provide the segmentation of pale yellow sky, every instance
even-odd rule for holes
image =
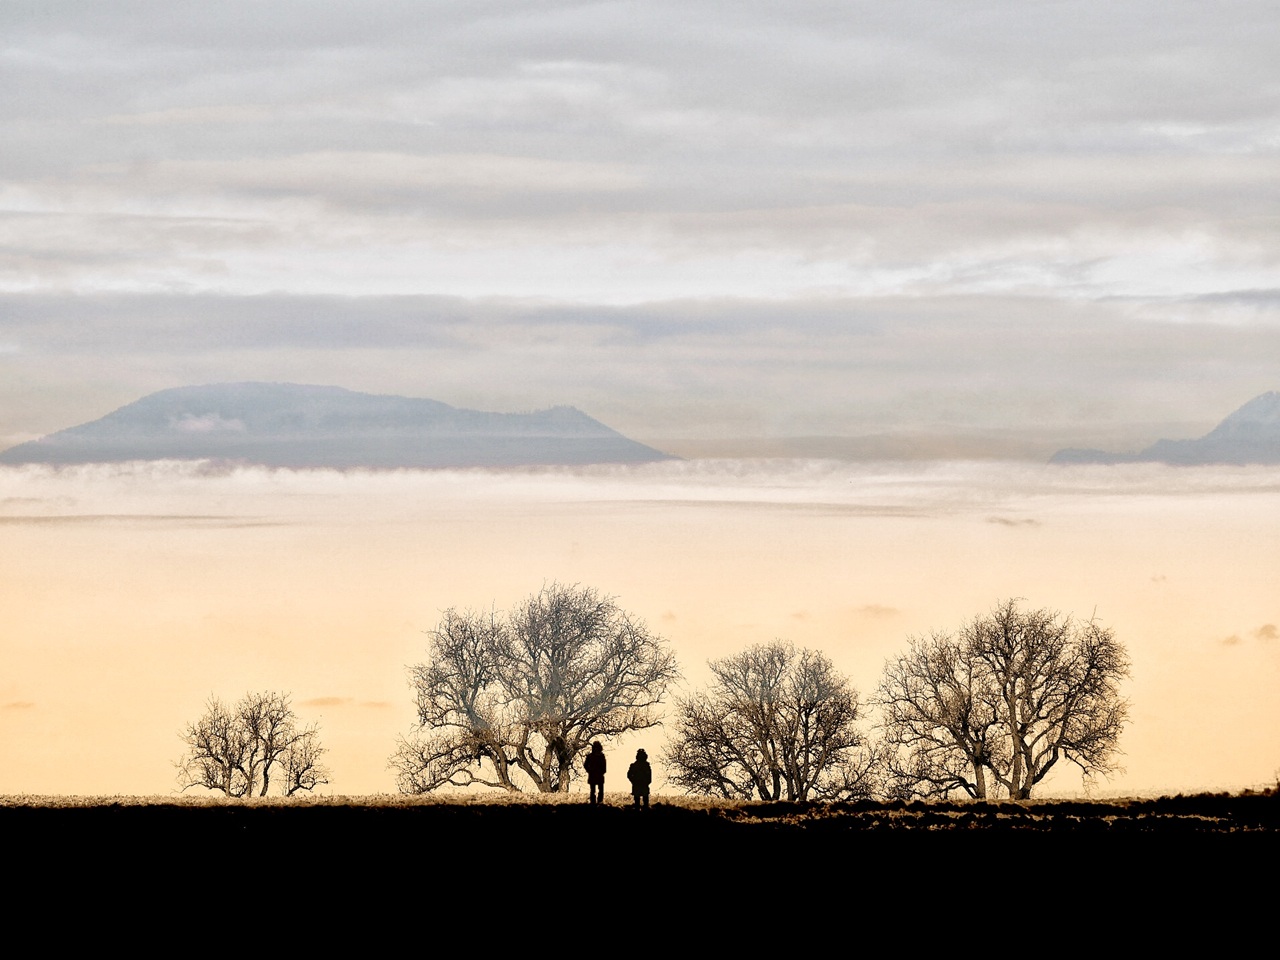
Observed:
[[[851,465],[820,461],[696,461],[632,468],[357,475],[249,470],[207,476],[191,465],[0,470],[0,592],[5,610],[0,681],[0,793],[165,794],[174,790],[180,731],[211,693],[232,700],[248,690],[289,689],[302,720],[319,721],[336,794],[392,792],[386,759],[415,717],[405,666],[424,657],[426,635],[446,606],[507,606],[557,578],[607,591],[671,641],[691,686],[706,681],[705,661],[778,636],[826,652],[865,697],[876,687],[883,662],[914,634],[955,626],[1009,596],[1103,620],[1129,648],[1132,721],[1121,740],[1126,771],[1099,789],[1132,794],[1241,787],[1273,782],[1280,765],[1280,709],[1274,695],[1280,674],[1280,509],[1280,476],[1273,468],[1047,467],[1024,464]],[[650,732],[609,748],[617,763],[641,744],[657,756],[662,734]],[[1053,793],[1079,793],[1080,778],[1063,769],[1044,785]]]

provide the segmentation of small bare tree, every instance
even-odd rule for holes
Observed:
[[[505,615],[447,610],[431,636],[428,661],[410,669],[419,715],[419,729],[400,741],[390,761],[402,793],[423,793],[445,786],[481,785],[517,791],[531,784],[538,792],[568,792],[575,760],[595,739],[608,740],[628,731],[650,728],[661,721],[657,710],[670,683],[680,675],[666,641],[620,608],[614,600],[590,588],[550,584]]]
[[[689,791],[735,798],[774,800],[840,799],[867,795],[872,789],[876,761],[858,728],[859,706],[857,693],[823,654],[779,641],[754,646],[735,656],[708,662],[716,679],[709,689],[677,701],[675,732],[664,756],[671,782]]]
[[[201,719],[188,725],[180,736],[188,750],[177,765],[181,791],[195,786],[220,791],[229,797],[268,796],[275,776],[278,791],[287,797],[328,783],[329,772],[319,761],[325,749],[319,745],[317,725],[300,727],[287,694],[264,692],[247,694],[232,707],[227,707],[219,698],[211,696]]]
[[[944,796],[957,790],[981,800],[1001,791],[1012,799],[1025,799],[1061,758],[1076,764],[1088,779],[1114,771],[1118,739],[1128,717],[1128,702],[1119,695],[1119,682],[1129,674],[1128,655],[1110,630],[1091,620],[1084,623],[1048,610],[1023,610],[1011,599],[965,625],[954,635],[943,633],[912,639],[907,652],[888,662],[874,702],[882,709],[891,778],[899,795]]]

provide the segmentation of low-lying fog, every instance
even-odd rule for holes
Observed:
[[[1273,468],[1052,467],[1021,463],[856,464],[810,460],[703,460],[620,468],[364,473],[216,470],[175,463],[63,469],[0,468],[0,590],[4,613],[0,683],[0,793],[165,794],[174,790],[180,731],[212,693],[232,701],[248,690],[290,690],[301,719],[319,721],[333,777],[328,793],[363,794],[395,790],[385,760],[415,717],[405,666],[423,658],[427,636],[445,607],[506,607],[552,580],[588,584],[612,595],[671,641],[691,687],[706,681],[705,661],[777,637],[826,651],[865,696],[874,691],[884,662],[913,635],[956,626],[1008,596],[1102,620],[1126,644],[1133,662],[1131,723],[1121,741],[1126,772],[1099,786],[1098,794],[1228,789],[1272,783],[1280,766],[1280,508],[1280,473]],[[661,747],[661,733],[649,732],[610,748],[616,772],[634,746]],[[1042,793],[1079,794],[1080,778],[1062,769]]]

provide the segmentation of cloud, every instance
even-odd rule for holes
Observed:
[[[353,697],[323,696],[302,701],[299,705],[303,707],[320,709],[327,708],[342,708],[354,706],[363,709],[374,709],[379,710],[392,708],[394,705],[386,701],[358,701]]]
[[[1001,525],[1013,527],[1036,526],[1040,526],[1040,521],[1030,518],[1014,519],[1003,517],[992,516],[987,518],[986,522]]]
[[[145,191],[158,200],[169,196],[175,202],[192,193],[219,198],[232,205],[248,198],[257,209],[302,198],[320,203],[317,214],[392,216],[405,228],[405,215],[430,214],[434,217],[498,217],[509,225],[512,220],[566,217],[562,204],[607,204],[609,194],[635,191],[642,183],[642,176],[625,164],[482,154],[448,154],[422,155],[386,152],[325,151],[251,160],[177,160],[160,162],[138,169],[127,164],[98,166],[86,171],[82,189],[99,194]],[[226,219],[224,228],[237,229],[236,219]],[[419,226],[417,232],[429,238],[432,234]],[[351,223],[339,231],[350,232]]]
[[[36,708],[36,703],[31,701],[10,701],[0,705],[0,709],[9,710],[24,710]]]
[[[876,604],[869,604],[856,608],[856,612],[860,615],[868,618],[879,619],[886,619],[899,616],[902,612],[898,609],[893,607]]]
[[[151,513],[105,514],[90,513],[80,514],[31,514],[0,516],[0,525],[52,525],[139,524],[210,526],[235,529],[283,526],[284,521],[220,515],[181,514],[171,515]]]
[[[773,302],[743,299],[665,301],[631,306],[445,297],[230,296],[201,294],[0,294],[0,337],[25,344],[23,353],[0,358],[0,436],[49,432],[94,418],[158,388],[249,379],[332,384],[373,392],[423,396],[481,410],[527,410],[568,403],[639,439],[670,437],[861,437],[859,448],[880,457],[910,455],[911,445],[968,432],[979,448],[1012,453],[1045,457],[1064,445],[1136,450],[1162,437],[1196,436],[1252,396],[1277,386],[1269,360],[1280,348],[1280,325],[1222,325],[1205,318],[1176,325],[1132,317],[1120,302],[1077,308],[1045,298],[832,298]]]
[[[1275,624],[1267,623],[1250,632],[1250,636],[1259,642],[1268,643],[1280,639],[1280,631]],[[1244,642],[1240,634],[1234,634],[1220,641],[1224,645],[1235,646]]]
[[[172,419],[169,424],[170,429],[181,432],[202,434],[228,432],[242,432],[246,430],[246,426],[241,419],[228,419],[215,414],[196,416],[188,414],[180,418]]]
[[[353,698],[348,697],[326,696],[311,699],[301,702],[300,706],[315,708],[337,707],[350,705],[355,702]]]
[[[302,18],[293,5],[239,3],[178,15],[161,3],[6,6],[0,104],[0,345],[0,437],[16,440],[87,419],[85,413],[162,387],[239,378],[326,382],[501,410],[571,403],[640,437],[856,437],[883,452],[885,435],[977,433],[962,454],[1046,456],[1059,446],[1136,447],[1213,420],[1276,383],[1272,358],[1280,347],[1279,254],[1269,196],[1275,155],[1273,8],[1243,0],[1229,19],[1201,4],[995,4],[964,11],[908,0],[875,12],[817,2],[738,4],[729,23],[720,3],[420,5],[376,0],[361,8],[317,0]]]
[[[1190,3],[1149,7],[991,5],[981,15],[904,2],[872,17],[818,3],[739,5],[730,25],[718,3],[484,5],[483,10],[423,8],[385,0],[358,19],[340,4],[315,2],[303,19],[289,6],[232,4],[237,31],[217,17],[176,18],[156,4],[110,14],[77,5],[5,14],[9,53],[0,61],[7,139],[0,179],[12,215],[0,265],[11,284],[156,287],[175,284],[262,290],[357,283],[361,292],[466,283],[470,274],[565,298],[592,288],[635,300],[659,288],[699,296],[742,292],[744,282],[771,297],[808,289],[999,290],[1056,285],[1069,293],[1218,292],[1235,273],[1274,281],[1274,236],[1254,197],[1272,181],[1274,53],[1250,22],[1269,22],[1265,6],[1226,20]]]

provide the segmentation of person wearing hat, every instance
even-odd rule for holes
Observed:
[[[643,749],[638,749],[636,759],[629,767],[627,776],[632,785],[633,806],[637,808],[649,809],[649,793],[652,776],[652,771],[647,759],[647,752]]]

